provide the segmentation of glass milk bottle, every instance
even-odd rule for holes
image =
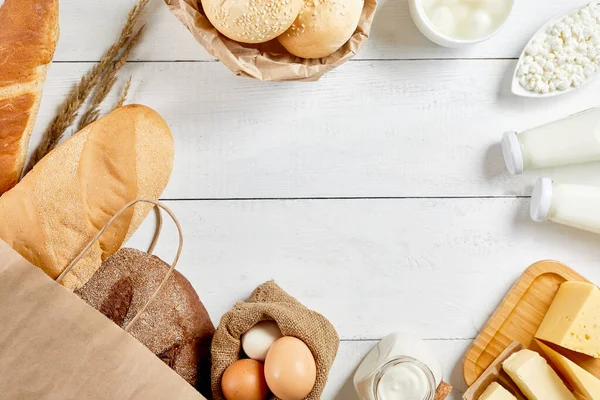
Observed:
[[[433,400],[437,387],[442,379],[442,369],[431,351],[423,341],[399,333],[395,333],[385,337],[371,350],[361,363],[354,376],[354,387],[362,400]]]
[[[532,195],[530,213],[533,220],[539,222],[546,221],[546,220],[588,231],[600,233],[600,187],[577,184],[554,183],[550,178],[541,178],[537,182]]]
[[[513,132],[505,133],[502,142],[502,149],[507,168],[511,174],[520,174],[525,170],[585,163],[600,160],[600,108],[593,108],[557,121],[519,133]]]

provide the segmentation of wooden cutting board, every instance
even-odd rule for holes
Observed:
[[[555,261],[541,261],[530,266],[523,274],[518,281],[508,293],[467,352],[464,360],[463,371],[465,381],[469,387],[503,351],[514,341],[518,341],[527,347],[542,353],[534,341],[534,336],[556,293],[560,284],[566,281],[589,281],[563,264]],[[559,352],[567,356],[593,374],[600,378],[600,360],[560,349]]]
[[[501,385],[517,398],[517,400],[527,400],[527,398],[522,394],[517,386],[506,373],[502,368],[502,363],[511,356],[525,347],[520,342],[514,342],[509,345],[479,377],[464,393],[462,397],[463,400],[477,400],[483,393],[491,383],[496,382]]]

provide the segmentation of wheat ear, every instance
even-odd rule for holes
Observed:
[[[26,175],[42,158],[56,147],[64,135],[66,129],[70,127],[77,117],[79,110],[84,103],[99,80],[106,70],[131,40],[134,28],[138,22],[139,18],[149,1],[150,0],[140,0],[131,10],[128,15],[126,23],[122,30],[118,39],[107,51],[103,56],[100,62],[93,67],[87,74],[82,77],[80,81],[71,91],[64,102],[59,108],[58,113],[44,133],[41,141],[34,151],[22,175]]]
[[[132,78],[130,77],[127,81],[120,96],[118,100],[114,105],[112,109],[112,111],[116,110],[124,105],[127,99],[129,91],[131,86],[131,82]]]
[[[132,50],[138,42],[143,32],[144,28],[142,26],[136,33],[129,42],[118,58],[118,59],[109,64],[101,79],[94,89],[94,95],[92,96],[90,104],[87,110],[82,116],[78,125],[78,130],[82,129],[91,123],[96,121],[100,115],[100,107],[114,86],[117,80],[117,74],[126,63]]]

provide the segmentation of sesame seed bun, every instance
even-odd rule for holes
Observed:
[[[303,6],[298,17],[290,28],[282,35],[278,37],[279,42],[293,55],[304,58],[322,58],[330,55],[342,47],[350,38],[357,28],[364,4],[364,0],[304,0]]]
[[[233,40],[244,43],[263,43],[276,38],[290,27],[298,15],[302,6],[302,0],[202,0],[202,6],[207,17],[214,27],[222,34]]]

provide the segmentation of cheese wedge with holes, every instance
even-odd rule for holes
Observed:
[[[584,282],[565,282],[560,287],[537,332],[535,337],[571,350],[589,355],[596,358],[600,358],[600,289],[595,285]]]
[[[600,380],[593,375],[570,360],[543,343],[538,343],[554,368],[559,371],[565,380],[570,384],[577,394],[581,395],[587,400],[600,400]]]
[[[479,400],[517,400],[515,396],[513,395],[507,390],[496,382],[492,382],[486,389],[478,399]]]
[[[557,374],[537,352],[525,349],[511,355],[502,365],[504,370],[517,385],[523,394],[530,400],[576,400],[576,398],[569,390]]]

